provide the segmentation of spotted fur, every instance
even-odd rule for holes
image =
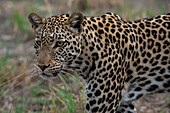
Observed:
[[[126,21],[117,15],[110,12],[98,17],[88,17],[84,16],[79,12],[71,14],[62,14],[45,19],[32,12],[29,16],[29,19],[36,34],[34,47],[35,47],[37,58],[37,63],[39,74],[47,78],[56,77],[61,72],[66,72],[66,70],[74,70],[83,78],[86,83],[86,89],[85,93],[87,98],[86,109],[88,113],[136,113],[136,111],[133,102],[143,96],[155,93],[161,93],[170,92],[170,13],[150,18],[143,19],[135,21]]]

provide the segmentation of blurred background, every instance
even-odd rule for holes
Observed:
[[[84,15],[89,16],[94,16],[101,15],[109,11],[113,12],[119,15],[123,18],[127,20],[133,20],[142,18],[151,17],[162,14],[170,12],[170,0],[0,0],[0,113],[85,113],[84,107],[85,105],[84,89],[84,85],[80,77],[76,75],[75,76],[67,75],[61,76],[54,80],[44,80],[38,77],[35,71],[34,64],[35,59],[33,45],[34,40],[34,36],[32,32],[31,26],[28,21],[28,17],[29,13],[33,12],[38,14],[46,18],[50,16],[55,15],[62,13],[71,13],[77,11],[81,11]],[[138,113],[170,113],[170,95],[166,94],[162,94],[160,95],[155,95],[146,97],[139,100],[135,102]]]

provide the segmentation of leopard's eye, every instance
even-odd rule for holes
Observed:
[[[39,45],[41,45],[41,41],[37,40],[39,41],[36,41],[37,45],[41,46]]]
[[[55,48],[60,47],[64,45],[64,42],[62,41],[57,41],[53,48]]]
[[[37,47],[41,46],[41,41],[40,40],[36,40],[34,44],[34,48],[39,48]]]

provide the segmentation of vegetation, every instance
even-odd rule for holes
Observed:
[[[0,3],[0,35],[1,33],[0,42],[0,108],[0,113],[85,113],[84,107],[85,105],[84,87],[84,83],[78,75],[61,75],[54,80],[43,80],[37,75],[34,63],[35,58],[34,54],[33,45],[34,36],[27,18],[29,13],[34,12],[44,17],[48,17],[54,15],[62,13],[71,13],[75,11],[80,11],[84,13],[84,15],[90,16],[94,16],[103,14],[109,11],[115,12],[125,19],[127,20],[131,20],[154,16],[163,13],[170,12],[170,2],[167,0],[162,1],[160,0],[145,0],[141,1],[137,0],[73,0],[31,0],[27,1],[21,0],[2,0]],[[136,103],[137,110],[141,113],[168,113],[170,108],[170,99],[169,95],[159,95],[157,96],[152,96],[141,99],[138,101]]]

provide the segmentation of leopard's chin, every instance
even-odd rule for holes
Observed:
[[[42,73],[41,76],[43,79],[52,79],[56,78],[59,74],[58,72],[54,73],[53,73],[49,75],[49,74]]]

